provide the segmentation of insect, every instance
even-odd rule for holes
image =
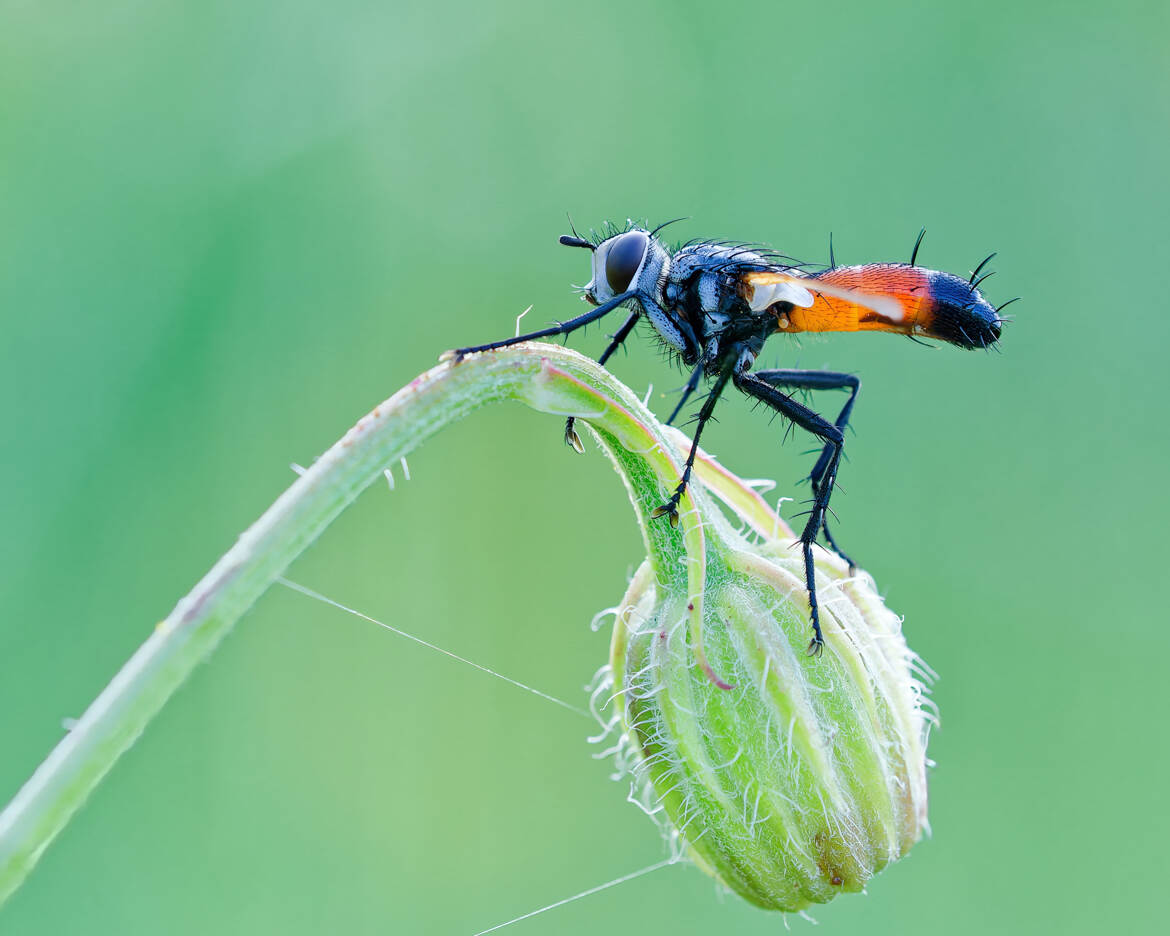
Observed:
[[[592,252],[592,276],[582,295],[595,308],[570,320],[531,333],[453,352],[453,359],[534,339],[568,334],[625,305],[630,312],[598,360],[603,365],[628,337],[640,319],[647,318],[660,341],[692,370],[667,423],[672,423],[705,378],[710,384],[696,418],[692,444],[672,496],[651,515],[677,525],[679,504],[690,480],[701,436],[721,396],[729,384],[813,435],[824,445],[810,475],[812,506],[800,537],[813,632],[808,652],[819,655],[823,645],[812,548],[822,533],[827,545],[855,570],[855,563],[838,547],[825,520],[841,459],[844,436],[861,384],[856,375],[820,370],[751,370],[767,339],[777,333],[852,331],[882,331],[941,340],[965,349],[989,348],[999,340],[1004,319],[999,312],[1015,299],[993,308],[978,288],[991,273],[980,275],[993,254],[980,263],[968,279],[915,265],[925,229],[919,235],[908,262],[837,266],[830,247],[830,267],[813,273],[786,257],[756,245],[716,241],[690,241],[671,251],[656,237],[665,224],[650,231],[631,224],[624,228],[609,227],[593,241],[574,234],[560,236],[560,243]],[[846,390],[849,398],[832,422],[795,399],[792,391]],[[565,442],[583,452],[571,416],[565,426]]]

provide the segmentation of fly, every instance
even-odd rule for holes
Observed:
[[[690,480],[701,436],[720,397],[729,384],[814,435],[824,446],[809,476],[813,504],[800,537],[813,632],[808,652],[819,655],[823,647],[812,548],[820,537],[855,570],[855,563],[840,549],[825,523],[841,457],[844,436],[861,383],[855,375],[823,370],[751,369],[768,338],[777,333],[879,331],[940,340],[967,349],[989,348],[997,343],[1005,320],[999,312],[1013,300],[993,308],[978,288],[991,273],[981,273],[994,254],[981,262],[968,279],[915,265],[924,232],[920,233],[908,263],[879,263],[840,267],[831,256],[829,268],[812,273],[787,258],[755,245],[693,240],[671,251],[656,237],[664,224],[651,231],[632,225],[591,240],[573,234],[560,236],[560,244],[590,250],[593,274],[582,295],[595,308],[565,322],[535,332],[453,352],[453,360],[525,341],[571,333],[624,306],[630,312],[598,360],[603,366],[643,317],[651,323],[659,339],[692,371],[667,422],[671,424],[704,379],[710,384],[697,417],[692,443],[680,479],[671,496],[651,515],[677,525],[679,504]],[[785,392],[798,390],[846,390],[849,396],[835,420],[829,421]],[[572,416],[565,425],[565,442],[582,451]]]

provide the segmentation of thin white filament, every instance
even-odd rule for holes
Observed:
[[[584,709],[557,698],[429,642],[393,626],[377,620],[363,613],[346,606],[306,587],[280,576],[276,582],[292,590],[348,613],[441,654],[495,677],[564,708],[592,719],[591,715]]]
[[[643,876],[677,862],[677,858],[669,858],[581,892],[574,895],[555,902],[474,934],[474,936],[484,936],[505,927],[602,891],[607,889]]]
[[[521,328],[521,321],[531,310],[533,306],[529,305],[525,310],[516,317],[515,324],[515,337],[519,337]]]

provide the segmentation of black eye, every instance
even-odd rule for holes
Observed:
[[[616,295],[626,291],[639,267],[647,248],[649,237],[645,232],[632,231],[619,236],[610,247],[606,257],[606,278],[611,289]]]

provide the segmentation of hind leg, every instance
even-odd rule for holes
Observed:
[[[777,369],[754,371],[754,375],[776,387],[813,390],[849,389],[849,396],[834,424],[842,434],[848,424],[860,386],[860,379],[854,375],[838,372],[814,370],[795,370]],[[824,481],[825,473],[832,455],[832,446],[826,443],[809,476],[815,500]],[[822,530],[826,541],[830,548],[849,564],[851,570],[856,569],[856,564],[836,543],[827,525],[827,519],[822,520]]]
[[[800,538],[804,557],[806,584],[814,633],[808,648],[810,654],[819,654],[823,647],[823,635],[821,629],[812,548],[822,527],[835,481],[843,443],[843,433],[838,427],[784,393],[773,384],[751,372],[735,374],[734,382],[741,391],[765,404],[825,442],[824,464],[820,469],[814,489],[813,507]]]

